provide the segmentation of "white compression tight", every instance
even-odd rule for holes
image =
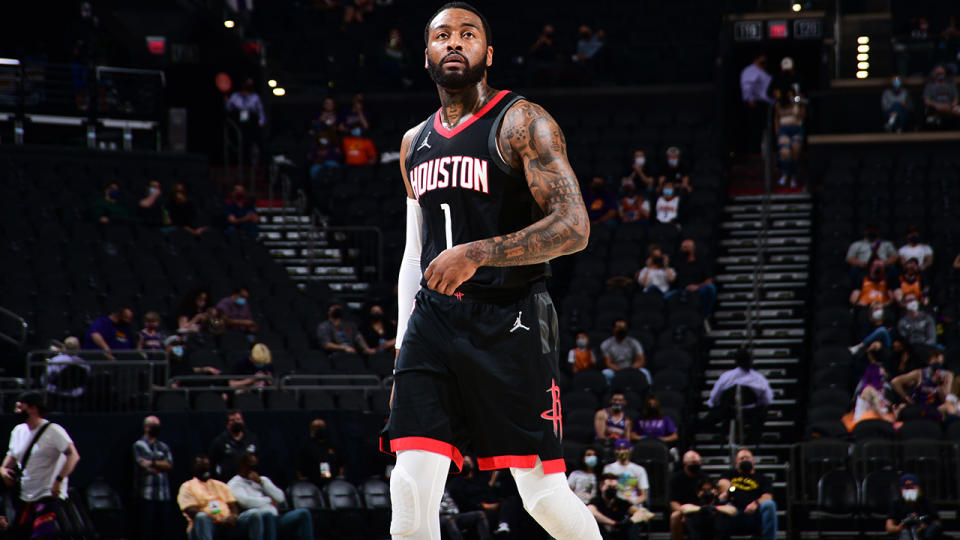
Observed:
[[[393,511],[390,532],[394,540],[440,540],[439,508],[450,463],[450,458],[435,453],[417,450],[398,451],[397,463],[392,473],[390,489]],[[586,507],[569,488],[565,476],[559,473],[545,475],[538,459],[535,469],[510,469],[527,512],[550,534],[557,540],[600,540],[601,536],[595,519]]]

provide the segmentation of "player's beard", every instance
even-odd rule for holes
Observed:
[[[428,71],[433,81],[439,86],[452,90],[459,90],[474,85],[483,79],[486,72],[486,63],[487,57],[486,53],[476,66],[471,66],[468,59],[464,56],[460,55],[465,63],[464,69],[460,71],[444,71],[442,66],[443,60],[438,64],[428,58]]]

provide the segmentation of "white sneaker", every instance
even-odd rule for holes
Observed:
[[[500,522],[498,527],[493,533],[494,535],[509,534],[511,531],[509,525],[505,522]]]
[[[848,347],[848,349],[852,355],[856,355],[863,347],[863,343]]]
[[[787,182],[787,178],[786,175],[782,175],[779,179],[778,182],[778,186],[782,186],[780,187],[786,186]]]
[[[710,333],[712,330],[712,328],[707,317],[703,321],[704,329],[706,333]]]

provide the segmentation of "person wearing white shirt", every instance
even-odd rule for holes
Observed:
[[[655,206],[656,220],[660,223],[674,223],[677,221],[679,210],[680,199],[677,195],[674,182],[668,180],[662,184],[661,194],[658,198]]]
[[[43,418],[47,411],[43,396],[37,392],[26,392],[19,397],[15,407],[15,413],[23,418],[24,422],[16,426],[11,433],[7,456],[0,467],[0,476],[7,487],[13,487],[17,481],[16,476],[19,469],[20,499],[23,504],[14,523],[21,524],[19,532],[27,538],[52,538],[56,533],[56,516],[61,500],[67,497],[69,476],[74,470],[80,458],[72,439],[62,427]],[[1,523],[5,528],[6,523],[3,519]]]
[[[934,253],[932,247],[927,244],[920,243],[920,235],[917,226],[910,226],[907,230],[907,243],[898,249],[899,263],[904,267],[909,259],[916,259],[920,264],[920,271],[926,271],[933,263]]]
[[[618,497],[627,501],[636,506],[641,506],[646,502],[649,485],[648,477],[644,468],[640,465],[630,461],[632,447],[628,439],[618,439],[615,444],[614,449],[616,461],[605,466],[603,470],[603,474],[615,474],[618,478]]]
[[[294,509],[281,515],[277,507],[285,503],[284,493],[268,477],[260,475],[257,471],[258,460],[255,454],[248,453],[239,458],[238,473],[227,484],[237,501],[238,505],[242,511],[253,510],[258,511],[261,515],[264,527],[264,540],[275,540],[279,538],[294,538],[298,540],[312,540],[314,531],[311,514],[307,509]]]

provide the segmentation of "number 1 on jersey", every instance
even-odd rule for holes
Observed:
[[[446,248],[449,249],[452,247],[452,224],[450,204],[442,202],[440,206],[444,214],[445,224]]]

